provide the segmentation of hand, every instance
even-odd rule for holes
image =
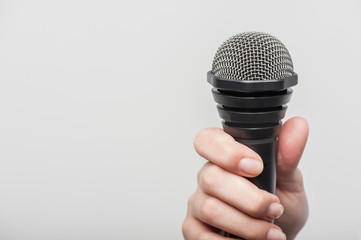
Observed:
[[[237,142],[230,136],[219,129],[207,129],[200,132],[195,138],[194,145],[197,152],[208,161],[198,173],[198,186],[196,192],[189,198],[187,214],[182,227],[184,238],[188,240],[209,239],[216,240],[229,239],[219,234],[220,230],[236,235],[248,240],[257,239],[287,239],[294,239],[305,223],[308,216],[308,208],[306,196],[304,190],[301,172],[297,167],[308,137],[308,124],[303,118],[297,117],[289,120],[282,126],[279,136],[277,171],[277,183],[276,196],[258,188],[244,177],[255,177],[263,171],[263,164],[259,155],[245,146]],[[275,219],[275,225],[268,222]]]

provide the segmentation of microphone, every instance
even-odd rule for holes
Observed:
[[[207,73],[207,81],[213,86],[212,93],[217,106],[219,116],[223,119],[222,123],[224,131],[229,134],[237,141],[247,146],[259,154],[263,160],[264,168],[261,174],[254,178],[247,178],[259,188],[274,194],[276,187],[276,171],[278,140],[278,136],[287,108],[287,104],[290,100],[293,90],[290,88],[298,83],[298,76],[293,70],[293,63],[287,48],[276,38],[270,34],[259,32],[245,32],[233,36],[227,40],[218,48],[213,61],[212,70]]]

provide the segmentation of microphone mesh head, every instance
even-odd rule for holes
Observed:
[[[215,55],[212,67],[212,73],[217,77],[235,80],[273,80],[280,79],[294,75],[292,59],[286,47],[277,39],[271,35],[259,32],[244,32],[231,37],[220,46]]]

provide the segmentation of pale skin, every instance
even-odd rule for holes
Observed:
[[[306,222],[308,215],[308,206],[303,184],[302,175],[298,165],[307,141],[309,128],[306,120],[300,117],[295,117],[285,122],[280,131],[279,138],[277,172],[277,187],[275,195],[259,189],[244,177],[254,177],[263,171],[262,161],[258,154],[247,147],[237,142],[229,135],[217,128],[211,128],[203,130],[195,137],[194,144],[197,153],[208,161],[200,170],[198,174],[198,185],[194,194],[189,198],[187,214],[182,227],[184,238],[188,240],[223,240],[232,239],[219,234],[220,230],[236,235],[248,240],[263,240],[294,239]],[[275,224],[271,224],[270,220],[275,220]]]

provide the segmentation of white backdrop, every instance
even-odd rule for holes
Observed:
[[[360,1],[178,1],[166,0],[118,1],[90,1],[83,0],[61,1],[34,1],[0,0],[0,240],[117,239],[182,239],[181,225],[185,215],[187,198],[196,188],[196,173],[204,162],[193,150],[193,137],[202,128],[221,125],[206,79],[206,72],[210,69],[213,56],[220,44],[230,36],[243,31],[265,31],[278,37],[290,51],[299,80],[289,107],[287,118],[298,115],[306,117],[310,125],[310,139],[301,164],[310,204],[310,219],[297,239],[360,239],[361,225],[361,182],[359,149],[360,145],[361,28]]]

